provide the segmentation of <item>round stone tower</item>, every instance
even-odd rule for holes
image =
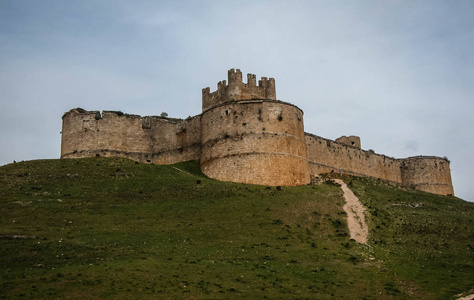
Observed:
[[[454,195],[454,191],[451,176],[449,162],[446,158],[427,156],[419,156],[402,159],[401,166],[402,184],[408,186],[424,191],[437,194],[446,195]]]
[[[255,85],[255,75],[248,74],[248,84],[243,84],[240,71],[229,70],[229,86],[224,85],[226,81],[219,83],[217,92],[209,93],[209,88],[203,90],[203,112],[201,116],[202,136],[201,171],[211,178],[226,181],[277,186],[292,186],[308,184],[310,180],[310,175],[305,142],[303,122],[303,112],[297,107],[288,103],[275,100],[275,88],[274,79],[263,78],[259,82],[259,87]]]

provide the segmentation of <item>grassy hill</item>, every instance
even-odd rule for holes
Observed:
[[[30,161],[0,167],[0,252],[1,278],[0,297],[96,299],[103,298],[134,299],[307,299],[452,299],[454,295],[474,289],[474,204],[452,197],[439,196],[390,186],[382,182],[356,178],[344,178],[366,207],[370,234],[369,246],[360,245],[349,239],[341,189],[335,184],[281,188],[220,182],[203,176],[196,161],[167,166],[139,164],[129,160],[114,158],[88,158],[76,160],[52,160]]]

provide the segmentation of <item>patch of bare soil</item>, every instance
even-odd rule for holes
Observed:
[[[462,297],[455,299],[458,300],[470,300],[474,299],[474,294],[472,294]]]
[[[335,179],[334,181],[341,185],[346,203],[343,208],[347,215],[348,220],[347,220],[350,233],[350,237],[359,243],[363,244],[367,244],[368,238],[368,227],[365,221],[365,214],[364,216],[365,209],[359,200],[343,181],[339,179]]]

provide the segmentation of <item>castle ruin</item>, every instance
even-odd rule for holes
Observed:
[[[169,164],[191,160],[199,160],[203,174],[218,180],[274,186],[293,186],[309,184],[312,178],[322,173],[334,172],[376,178],[436,194],[454,195],[451,178],[449,162],[446,158],[424,156],[396,159],[361,149],[360,137],[354,136],[342,136],[334,141],[304,132],[303,111],[291,103],[276,100],[275,79],[263,77],[257,83],[255,74],[247,74],[247,83],[243,83],[241,70],[230,69],[228,73],[228,83],[224,80],[218,83],[216,91],[211,92],[209,87],[202,90],[202,114],[184,119],[178,119],[155,116],[141,116],[112,111],[88,111],[78,108],[70,110],[63,115],[61,158],[75,158],[99,156],[112,157],[124,157],[144,163]]]

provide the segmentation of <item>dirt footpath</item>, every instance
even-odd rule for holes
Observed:
[[[472,294],[470,295],[458,298],[456,299],[459,300],[470,300],[474,299],[474,294]]]
[[[350,238],[354,239],[357,242],[363,244],[367,244],[368,236],[368,227],[365,221],[365,217],[364,213],[365,209],[359,200],[343,181],[339,179],[335,179],[334,181],[341,185],[346,203],[343,208],[347,215],[348,221],[347,220],[350,233]]]
[[[363,244],[367,244],[368,238],[368,227],[365,221],[365,217],[364,213],[365,209],[358,199],[342,180],[338,179],[334,179],[335,182],[341,185],[346,203],[343,208],[347,215],[348,219],[348,225],[350,233],[350,237],[359,243]],[[456,295],[456,300],[474,300],[474,295],[472,290],[468,292],[472,294],[462,297],[458,297],[463,294]]]

